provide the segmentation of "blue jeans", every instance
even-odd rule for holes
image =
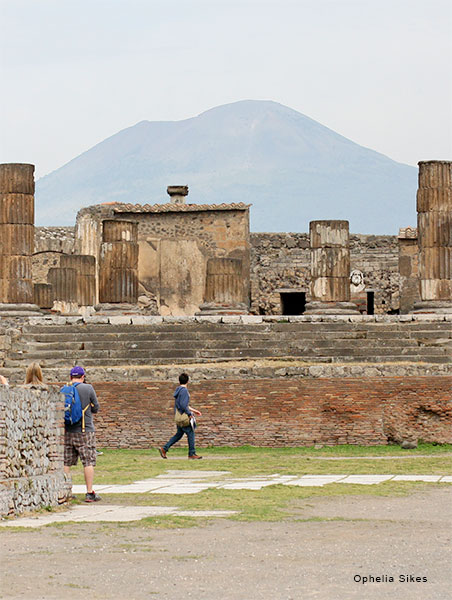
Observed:
[[[166,453],[171,446],[177,442],[182,438],[184,433],[187,435],[189,448],[189,456],[196,455],[195,444],[195,433],[191,426],[185,427],[180,427],[178,426],[175,434],[163,447]]]

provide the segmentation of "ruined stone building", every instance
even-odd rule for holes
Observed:
[[[152,205],[104,204],[80,209],[74,227],[35,227],[33,165],[0,165],[0,370],[13,383],[22,382],[27,364],[38,360],[48,382],[62,383],[73,364],[84,364],[101,400],[109,409],[98,414],[96,428],[100,446],[147,448],[161,444],[173,427],[170,403],[174,382],[182,369],[190,374],[192,391],[204,417],[198,435],[200,445],[306,446],[317,444],[381,444],[422,441],[451,444],[452,420],[452,191],[451,162],[435,161],[419,163],[418,229],[401,228],[397,237],[350,233],[347,221],[310,221],[308,233],[249,233],[249,206],[244,204],[199,205],[186,203],[187,187],[169,187],[170,202]],[[21,391],[0,396],[0,420],[4,425],[0,448],[0,513],[11,514],[45,502],[58,502],[63,484],[55,430],[62,408],[58,394],[49,394],[44,403]],[[42,410],[54,410],[54,426],[42,428]],[[34,490],[30,500],[21,490]]]
[[[123,305],[139,306],[147,314],[186,316],[198,314],[304,314],[307,307],[315,312],[324,301],[326,309],[345,311],[345,301],[362,314],[405,314],[422,301],[449,302],[451,297],[450,277],[451,249],[451,213],[450,162],[433,161],[420,163],[417,205],[419,229],[401,228],[398,236],[381,236],[349,233],[347,221],[311,222],[310,233],[249,233],[249,204],[201,205],[186,203],[188,188],[184,186],[169,186],[170,202],[151,205],[110,203],[83,208],[79,211],[74,228],[34,228],[33,173],[31,165],[3,165],[2,177],[1,252],[0,301],[35,303],[43,309],[72,313],[80,307]],[[322,232],[313,234],[315,223]]]

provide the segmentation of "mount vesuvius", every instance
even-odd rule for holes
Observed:
[[[36,186],[36,225],[73,225],[76,213],[82,206],[113,201],[144,204],[164,203],[168,201],[166,190],[167,185],[188,185],[190,192],[186,202],[208,204],[239,202],[251,203],[251,230],[256,231],[308,231],[309,221],[320,219],[348,219],[352,233],[381,234],[396,234],[400,226],[414,226],[416,222],[417,169],[394,161],[383,155],[358,145],[297,111],[271,101],[246,100],[213,108],[195,117],[180,121],[168,122],[143,121],[106,139],[50,174],[38,180]]]

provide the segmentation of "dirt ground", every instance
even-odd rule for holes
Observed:
[[[452,488],[427,487],[407,497],[348,496],[306,499],[297,505],[294,520],[275,523],[264,522],[246,523],[220,519],[185,529],[155,529],[133,524],[72,524],[22,531],[0,529],[1,598],[35,600],[45,599],[140,600],[144,599],[173,600],[177,596],[207,600],[327,600],[372,599],[449,600],[452,587],[452,501]],[[384,581],[362,582],[364,577],[380,578]],[[410,581],[410,576],[427,580]],[[408,579],[400,583],[400,575]]]

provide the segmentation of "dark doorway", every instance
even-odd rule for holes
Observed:
[[[368,291],[367,294],[367,314],[370,315],[374,315],[374,292],[372,291]]]
[[[285,315],[299,315],[303,314],[305,310],[306,300],[306,296],[305,292],[289,292],[285,293],[280,293],[282,314]]]

